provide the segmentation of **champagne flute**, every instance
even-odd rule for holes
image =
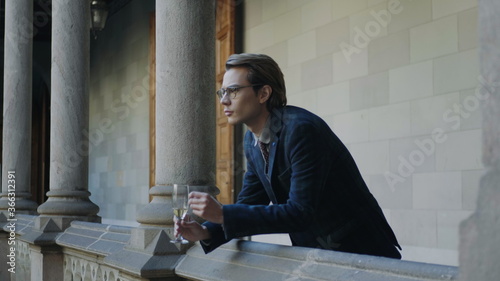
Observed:
[[[172,199],[172,204],[174,215],[177,219],[182,221],[185,217],[188,209],[188,201],[189,187],[188,185],[174,184],[173,189]],[[169,242],[174,243],[188,244],[190,242],[183,238],[181,234],[177,237]]]

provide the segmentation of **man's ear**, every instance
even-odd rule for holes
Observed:
[[[267,102],[271,96],[272,92],[272,90],[271,86],[268,85],[264,85],[259,91],[259,102],[262,104]]]

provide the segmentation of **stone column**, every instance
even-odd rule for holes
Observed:
[[[90,1],[58,0],[52,0],[53,13],[52,18],[52,53],[51,76],[51,126],[50,137],[51,141],[50,158],[50,190],[47,194],[48,200],[38,208],[40,216],[36,227],[43,227],[48,219],[52,219],[61,231],[67,228],[72,220],[101,221],[96,215],[100,208],[89,200],[88,181],[88,158],[90,145],[88,137],[89,69],[90,11]]]
[[[153,201],[138,213],[137,221],[143,224],[169,226],[173,226],[173,213],[171,209],[172,184],[177,183],[189,184],[194,189],[215,193],[215,117],[215,0],[195,1],[173,0],[172,1],[156,1],[156,184],[150,191]]]
[[[500,19],[498,15],[500,11],[500,2],[496,0],[479,0],[479,26],[478,30],[479,34],[480,85],[478,89],[483,99],[483,162],[487,170],[480,182],[480,187],[477,200],[477,208],[474,214],[461,224],[460,257],[460,272],[459,279],[464,281],[468,280],[499,281],[500,271],[499,263],[500,259],[500,134],[499,122],[500,118],[500,37]]]
[[[31,200],[30,186],[31,172],[31,126],[32,104],[32,63],[33,29],[33,0],[7,0],[5,4],[5,22],[4,77],[3,121],[2,168],[2,192],[0,202],[0,209],[5,217],[0,220],[5,220],[12,217],[7,211],[9,207],[9,198],[15,198],[15,213],[36,214],[37,204]]]
[[[215,80],[215,0],[192,1],[180,0],[156,1],[156,179],[155,186],[150,190],[153,200],[137,213],[137,221],[141,223],[140,227],[133,229],[129,243],[123,252],[106,258],[108,263],[120,268],[135,268],[142,278],[169,280],[178,280],[174,273],[175,267],[186,248],[169,242],[173,235],[172,187],[174,183],[188,184],[194,188],[215,194],[215,117],[215,100],[214,96]]]

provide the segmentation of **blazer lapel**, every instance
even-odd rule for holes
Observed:
[[[265,163],[260,150],[259,146],[253,146],[253,158],[256,169],[261,182],[263,185],[270,199],[273,204],[277,204],[277,200],[271,185],[270,180],[270,176],[268,180],[266,173],[265,175]],[[271,166],[269,166],[269,169],[271,169]],[[270,158],[271,160],[271,155]]]

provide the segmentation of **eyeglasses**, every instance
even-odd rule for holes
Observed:
[[[261,84],[251,84],[253,85],[244,86],[228,87],[224,89],[225,88],[222,88],[216,92],[216,93],[220,100],[221,100],[228,94],[230,99],[234,99],[235,98],[237,93],[240,89],[250,87],[261,86]]]

